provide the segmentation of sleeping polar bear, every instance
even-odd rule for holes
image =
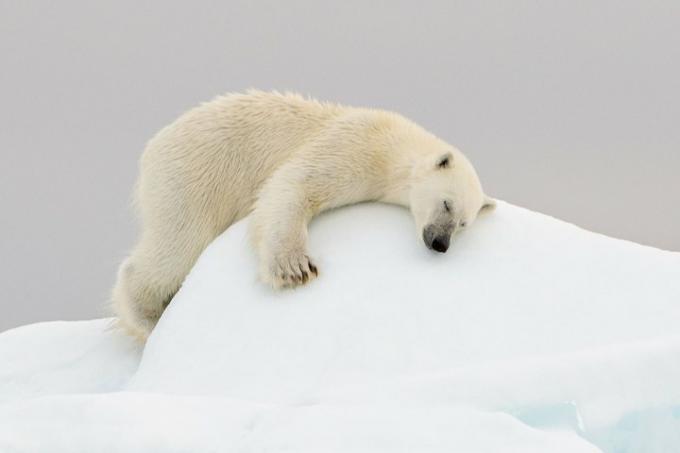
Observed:
[[[121,265],[112,296],[113,307],[123,329],[144,341],[201,253],[214,238],[239,219],[250,214],[251,238],[260,263],[259,275],[262,281],[276,288],[303,285],[318,275],[317,267],[306,250],[307,225],[311,218],[324,210],[349,204],[372,200],[408,206],[414,217],[418,233],[428,248],[445,253],[453,233],[471,224],[482,208],[493,205],[493,201],[485,196],[474,168],[461,152],[400,115],[382,110],[349,107],[309,100],[297,95],[250,91],[244,94],[224,95],[188,111],[150,140],[142,156],[136,192],[136,202],[142,221],[141,237],[130,255]]]

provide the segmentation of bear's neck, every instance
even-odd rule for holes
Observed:
[[[395,159],[389,159],[386,170],[385,179],[385,188],[381,201],[388,203],[409,207],[410,203],[410,198],[409,196],[415,167],[419,161],[416,155],[405,154],[398,152],[396,153],[390,153],[394,156],[399,156]]]

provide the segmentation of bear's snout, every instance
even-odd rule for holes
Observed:
[[[426,227],[423,231],[423,239],[427,247],[430,249],[440,253],[444,253],[448,250],[450,243],[451,232],[445,231],[435,225],[431,224]]]

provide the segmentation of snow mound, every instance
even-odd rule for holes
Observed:
[[[205,251],[148,341],[142,357],[130,342],[105,329],[106,320],[30,326],[0,334],[0,451],[299,451],[378,452],[382,451],[661,452],[680,450],[680,255],[594,234],[563,222],[501,202],[495,212],[482,216],[470,230],[458,235],[446,255],[429,253],[418,239],[406,209],[369,203],[327,213],[311,224],[310,251],[319,266],[321,277],[302,289],[277,293],[256,283],[256,262],[247,242],[245,222],[234,225]]]

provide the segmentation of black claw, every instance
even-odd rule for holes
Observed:
[[[304,269],[301,263],[298,265],[301,275],[301,279],[302,283],[306,283],[308,279],[308,275],[306,271]]]

